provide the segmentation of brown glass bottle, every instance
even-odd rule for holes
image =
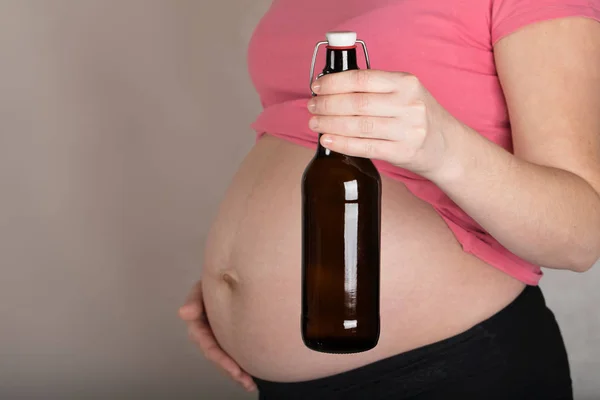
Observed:
[[[305,170],[302,179],[302,337],[306,347],[317,351],[329,353],[352,353],[366,351],[375,347],[379,339],[380,325],[380,244],[381,180],[378,171],[369,159],[348,156],[327,150],[319,144],[314,157]],[[327,46],[327,64],[322,74],[329,74],[358,68],[356,45],[352,48],[338,48]]]

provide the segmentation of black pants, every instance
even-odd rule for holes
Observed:
[[[561,333],[552,312],[547,308],[541,290],[537,287],[528,286],[513,302],[496,314],[465,332],[445,340],[397,355],[354,370],[316,380],[292,383],[279,383],[255,379],[262,400],[324,399],[329,400],[343,399],[372,400],[380,399],[451,400],[560,400],[573,398],[568,360]]]

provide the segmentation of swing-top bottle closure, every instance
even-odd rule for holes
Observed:
[[[334,31],[326,33],[326,41],[321,41],[316,44],[312,59],[310,71],[310,89],[313,97],[317,95],[312,90],[313,81],[315,80],[314,73],[316,59],[320,46],[325,45],[329,48],[338,49],[348,49],[355,48],[357,43],[361,44],[365,55],[367,69],[370,69],[370,62],[366,45],[364,41],[357,39],[357,33],[350,31]],[[318,79],[324,74],[322,72],[315,78]]]

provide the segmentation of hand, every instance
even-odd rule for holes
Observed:
[[[447,138],[462,124],[443,108],[423,86],[414,75],[398,72],[390,72],[374,70],[354,70],[326,75],[313,82],[313,91],[319,95],[310,100],[308,104],[309,111],[314,114],[309,123],[310,129],[323,134],[321,144],[330,150],[348,155],[383,160],[427,177],[432,176],[444,168],[448,157]]]
[[[244,387],[248,391],[252,391],[256,390],[256,386],[251,376],[242,369],[219,345],[214,335],[206,317],[202,294],[202,290],[201,281],[198,281],[192,290],[185,303],[179,310],[179,314],[182,319],[187,322],[190,339],[199,346],[205,357],[214,363]]]

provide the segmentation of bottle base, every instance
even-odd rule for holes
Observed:
[[[304,344],[311,350],[323,353],[336,354],[348,354],[364,352],[368,351],[376,347],[378,339],[343,338],[327,338],[311,339],[303,338]]]

